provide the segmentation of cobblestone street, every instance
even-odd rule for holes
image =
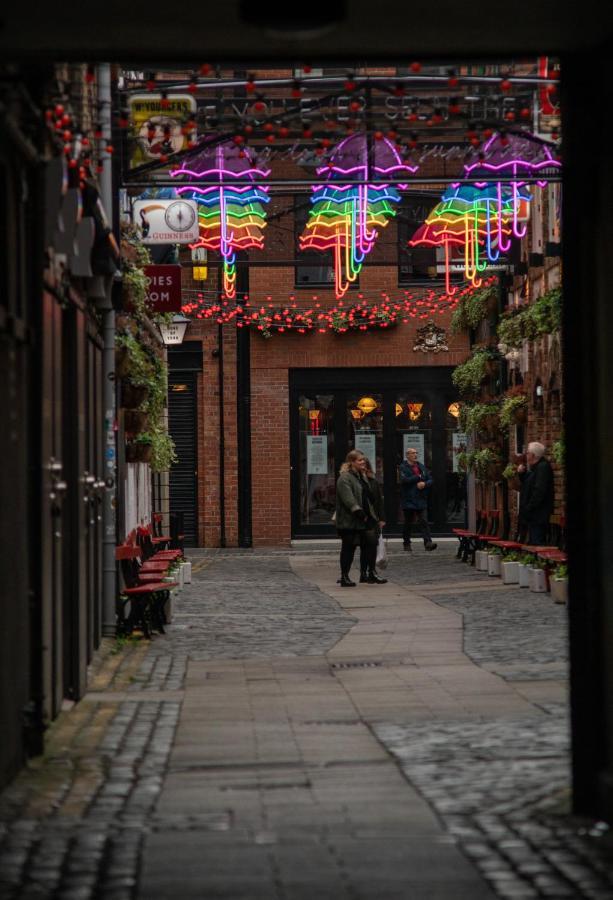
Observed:
[[[440,541],[437,553],[391,551],[386,585],[341,589],[337,584],[337,550],[319,547],[278,551],[193,551],[193,581],[175,599],[171,625],[152,640],[107,641],[92,668],[89,693],[51,725],[45,756],[32,761],[0,796],[0,896],[5,900],[54,897],[63,900],[189,900],[327,900],[485,900],[489,898],[613,898],[611,840],[605,825],[570,817],[566,661],[566,610],[546,595],[508,586],[455,560],[455,543]]]

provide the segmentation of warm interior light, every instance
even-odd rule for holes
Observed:
[[[376,401],[371,397],[366,396],[361,398],[357,403],[357,407],[364,413],[367,414],[371,413],[376,409],[378,405]]]
[[[353,418],[357,420],[359,420],[364,417],[364,413],[359,409],[352,409],[351,412]]]
[[[396,416],[398,416],[402,414],[403,410],[402,406],[400,404],[396,403],[395,408]]]
[[[318,419],[320,414],[320,410],[316,409],[312,409],[314,410],[309,410],[309,419],[313,420],[317,420]]]
[[[457,402],[452,402],[448,407],[448,413],[454,417],[454,418],[458,418],[460,414],[460,404]]]
[[[410,420],[415,421],[419,419],[423,408],[423,403],[408,403],[407,406]]]

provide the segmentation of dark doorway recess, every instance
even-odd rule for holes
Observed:
[[[185,542],[189,547],[198,545],[197,526],[197,399],[196,374],[192,372],[173,373],[169,374],[169,431],[175,443],[178,460],[170,469],[170,512],[182,514]]]
[[[432,472],[435,484],[430,496],[428,514],[433,532],[439,535],[450,534],[453,527],[463,527],[466,520],[465,480],[457,470],[457,454],[461,440],[457,422],[457,397],[450,378],[451,369],[446,367],[414,367],[386,369],[321,369],[293,370],[290,374],[290,396],[292,531],[294,537],[334,536],[335,482],[348,450],[360,449],[370,458],[384,492],[386,528],[388,535],[400,535],[402,530],[398,468],[409,446],[416,446],[420,457]]]

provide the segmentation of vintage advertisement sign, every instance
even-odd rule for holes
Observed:
[[[137,228],[144,244],[170,244],[174,243],[187,244],[197,241],[199,237],[198,210],[196,201],[181,198],[168,200],[151,199],[135,200],[133,204],[133,223]]]
[[[183,134],[183,125],[195,115],[197,106],[195,98],[190,94],[169,93],[164,99],[161,93],[146,93],[133,95],[129,100],[129,109],[134,147],[130,163],[132,167],[145,163],[154,161],[171,153],[187,149],[187,143],[190,139],[190,134]]]
[[[144,267],[145,274],[148,281],[147,302],[150,309],[157,313],[180,312],[182,305],[181,278],[181,265],[150,265]]]

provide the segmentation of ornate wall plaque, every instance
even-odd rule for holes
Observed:
[[[449,350],[446,339],[446,330],[436,325],[432,319],[423,326],[417,329],[417,338],[413,348],[414,351],[426,353],[430,352],[437,353]]]

